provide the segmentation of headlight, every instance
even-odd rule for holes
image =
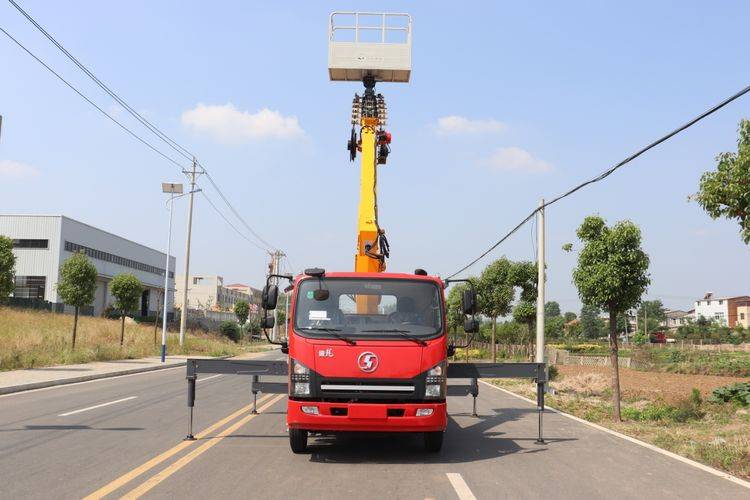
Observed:
[[[293,386],[293,395],[300,396],[310,396],[310,386],[309,382],[305,383],[296,382]]]
[[[290,386],[292,396],[310,396],[311,392],[310,383],[310,371],[308,367],[293,358],[290,358],[291,367]]]
[[[425,390],[425,398],[436,399],[442,399],[445,397],[446,377],[445,378],[446,370],[446,361],[443,361],[427,371]]]
[[[309,368],[304,365],[301,363],[295,360],[293,360],[293,373],[297,375],[309,375]]]

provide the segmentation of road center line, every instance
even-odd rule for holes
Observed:
[[[446,473],[446,477],[447,476],[457,495],[460,500],[476,500],[476,498],[465,481],[460,473]]]
[[[203,444],[178,460],[134,489],[124,495],[122,499],[137,499],[142,496],[188,464],[200,455],[204,453],[251,420],[286,396],[285,394],[280,394],[275,397],[262,406],[258,408],[258,414],[250,414],[239,420],[224,430],[215,437],[209,439]],[[475,499],[472,495],[466,499]]]
[[[222,374],[217,374],[208,377],[202,378],[197,379],[197,382],[207,381],[208,380],[218,377],[222,376]]]
[[[96,491],[87,496],[84,500],[97,499],[102,498],[123,486],[132,480],[175,455],[192,444],[207,436],[219,428],[246,412],[251,410],[253,405],[249,404],[210,426],[196,435],[197,441],[183,441],[172,448],[160,454],[148,461],[107,484]],[[258,404],[270,398],[272,395],[265,395],[258,399]]]
[[[131,400],[137,398],[137,396],[132,396],[124,398],[92,406],[68,412],[58,415],[59,417],[63,417],[80,413],[99,408],[108,406],[122,402]]]

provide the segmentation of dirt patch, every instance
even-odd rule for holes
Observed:
[[[708,397],[713,389],[737,382],[746,381],[748,378],[707,375],[696,375],[649,372],[644,372],[620,367],[620,383],[624,398],[641,399],[662,399],[668,402],[674,402],[689,396],[693,388],[699,389],[704,397]],[[578,377],[589,374],[597,374],[607,377],[608,382],[611,372],[609,367],[581,366],[569,366],[557,365],[558,370],[565,378]]]

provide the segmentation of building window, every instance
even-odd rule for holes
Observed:
[[[723,300],[719,300],[718,302],[720,306],[721,305],[723,304]]]
[[[25,248],[48,249],[48,239],[13,239],[13,248]]]
[[[46,277],[44,276],[15,276],[15,282],[14,297],[21,298],[44,300],[45,293]]]
[[[108,262],[161,276],[165,276],[165,270],[158,267],[142,263],[112,254],[67,241],[65,241],[64,250],[72,253],[77,252],[82,252],[89,257],[95,259]],[[173,273],[170,271],[170,277],[173,277]]]
[[[745,319],[745,313],[740,313],[740,319],[743,320]]]
[[[193,280],[193,284],[196,285],[200,284],[202,282],[203,278],[201,277],[194,277]]]
[[[716,312],[714,316],[716,320],[722,321],[724,318],[724,313],[722,312]]]

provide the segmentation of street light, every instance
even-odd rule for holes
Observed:
[[[173,202],[175,198],[183,195],[183,185],[174,183],[162,183],[162,192],[170,195],[169,202],[169,217],[168,242],[166,256],[165,274],[164,295],[163,317],[162,334],[161,361],[165,363],[166,351],[167,319],[167,315],[170,263],[171,241],[171,237],[173,206]]]

